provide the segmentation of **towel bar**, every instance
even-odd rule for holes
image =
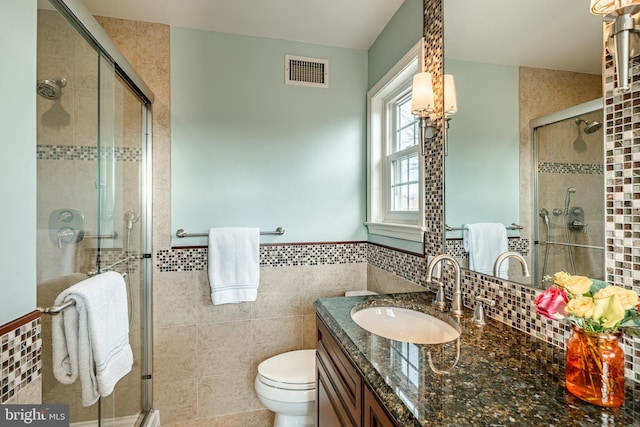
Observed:
[[[42,307],[37,307],[37,311],[38,310],[43,314],[56,315],[58,314],[65,309],[71,306],[75,306],[75,300],[72,299],[58,306]]]
[[[514,223],[513,222],[510,226],[506,226],[504,227],[508,230],[520,230],[524,228],[524,227]],[[451,227],[447,225],[445,225],[445,231],[451,231],[464,230],[467,228],[465,227]]]
[[[37,307],[35,308],[43,314],[56,315],[62,311],[67,308],[75,305],[75,300],[71,299],[58,306],[54,305],[49,307]],[[90,271],[85,274],[90,277],[94,276],[105,271],[95,272],[97,271]],[[132,256],[124,260],[117,262],[116,264],[123,262],[131,258],[139,258],[136,256]],[[122,277],[126,277],[126,273],[121,273]]]
[[[209,233],[187,233],[184,229],[180,229],[176,231],[176,237],[180,238],[189,237],[208,237]],[[259,235],[281,235],[285,233],[284,227],[277,227],[275,231],[261,231]]]

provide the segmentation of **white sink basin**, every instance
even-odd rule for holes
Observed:
[[[387,306],[379,306],[353,310],[351,316],[355,323],[367,331],[385,338],[418,344],[439,344],[455,340],[460,336],[460,332],[451,325],[440,319],[425,313],[409,309]]]

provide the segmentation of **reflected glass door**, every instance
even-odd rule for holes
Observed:
[[[536,189],[534,202],[536,207],[536,281],[550,287],[554,273],[561,271],[603,280],[605,276],[604,241],[604,191],[602,110],[592,111],[576,114],[572,109],[566,117],[534,129],[534,148],[537,158]]]

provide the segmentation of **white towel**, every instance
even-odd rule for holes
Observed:
[[[475,224],[466,224],[463,233],[463,240],[464,250],[469,253],[469,269],[484,274],[493,275],[493,269],[495,261],[500,254],[508,250],[508,246],[507,233],[504,224],[498,223],[477,223]],[[508,279],[508,263],[503,263],[500,268],[499,277],[504,279]]]
[[[212,301],[214,305],[256,300],[260,274],[259,253],[259,229],[248,227],[230,227],[226,228],[211,228],[209,234],[208,259],[208,271]]]
[[[87,406],[94,404],[100,396],[107,396],[111,394],[117,381],[130,372],[133,364],[133,356],[129,341],[129,332],[126,285],[122,276],[115,272],[107,272],[77,283],[63,291],[55,300],[55,305],[60,305],[70,300],[75,300],[75,305],[65,309],[58,315],[52,317],[52,330],[53,370],[55,378],[63,384],[72,384],[79,376],[81,385],[82,405]]]

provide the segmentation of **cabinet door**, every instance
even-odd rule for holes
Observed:
[[[387,414],[368,387],[364,387],[363,423],[363,427],[395,427],[396,425]]]
[[[340,399],[332,385],[327,374],[319,359],[318,361],[317,378],[316,387],[317,421],[317,427],[342,427],[351,425],[349,416],[348,416]]]
[[[362,413],[362,380],[352,363],[331,335],[327,328],[320,319],[317,319],[317,359],[318,371],[325,374],[324,390],[332,400],[333,406],[337,414],[341,416],[342,426],[360,426]]]

